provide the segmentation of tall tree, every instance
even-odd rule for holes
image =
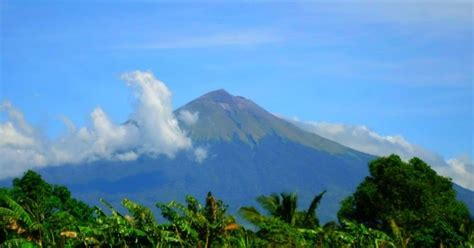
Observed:
[[[373,228],[391,232],[395,222],[398,228],[404,231],[410,247],[433,247],[442,245],[457,246],[466,238],[468,226],[472,224],[467,206],[457,200],[450,179],[440,176],[424,162],[417,158],[411,159],[408,163],[404,162],[396,154],[391,156],[377,159],[371,162],[369,166],[370,174],[358,187],[354,194],[343,201],[341,208],[338,214],[340,220],[347,219],[359,222]]]
[[[47,218],[61,211],[67,212],[80,221],[87,221],[92,219],[93,209],[83,202],[73,198],[70,191],[65,186],[52,185],[43,180],[39,174],[29,169],[21,178],[15,178],[13,181],[13,186],[11,190],[11,197],[41,221],[45,218]]]
[[[28,215],[31,222],[24,222],[25,218],[10,218],[10,221],[15,221],[19,226],[25,230],[24,234],[20,235],[9,232],[14,236],[25,236],[26,233],[30,238],[40,241],[39,243],[49,246],[58,246],[61,241],[56,238],[65,230],[72,230],[82,223],[87,223],[93,219],[93,209],[84,203],[71,197],[71,193],[66,187],[62,186],[52,185],[45,182],[39,174],[33,171],[29,170],[20,178],[13,179],[13,187],[2,191],[2,197],[0,197],[0,207],[7,205],[11,210],[12,205],[8,203],[16,203],[17,205],[14,210],[22,209]]]

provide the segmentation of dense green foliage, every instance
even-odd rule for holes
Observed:
[[[2,226],[17,233],[16,238],[24,238],[40,245],[44,242],[53,245],[58,245],[66,240],[58,239],[62,230],[70,229],[79,224],[86,224],[93,220],[92,209],[84,203],[72,198],[69,190],[62,186],[51,185],[45,182],[39,175],[32,171],[28,171],[22,178],[13,180],[13,186],[11,190],[2,189],[0,197],[0,213],[3,217],[0,221],[2,221]],[[4,227],[0,236],[2,239],[10,233]]]
[[[242,207],[238,213],[247,221],[240,225],[234,216],[228,214],[226,205],[209,193],[202,204],[192,196],[186,197],[184,204],[174,201],[156,204],[166,222],[159,223],[150,209],[128,199],[121,201],[126,213],[122,213],[102,199],[103,209],[96,207],[92,208],[73,198],[67,188],[48,184],[36,172],[28,171],[21,179],[14,179],[12,188],[0,188],[0,247],[442,247],[472,247],[474,235],[472,227],[473,223],[464,205],[455,200],[451,182],[447,179],[436,175],[425,163],[418,159],[405,163],[395,156],[374,160],[370,165],[371,176],[364,181],[353,195],[343,202],[339,215],[339,223],[333,221],[321,226],[316,211],[326,192],[317,193],[307,208],[299,208],[297,195],[285,193],[257,197],[258,207]]]
[[[394,222],[403,231],[403,235],[410,247],[436,247],[442,245],[453,247],[461,243],[472,229],[472,225],[467,207],[456,199],[455,192],[449,179],[439,176],[428,165],[418,158],[414,158],[407,163],[403,162],[398,156],[394,155],[386,158],[380,158],[371,162],[369,166],[370,174],[359,186],[353,196],[343,201],[342,206],[339,212],[339,217],[362,223],[367,226],[388,232],[393,229]]]

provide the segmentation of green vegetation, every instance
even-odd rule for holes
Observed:
[[[174,201],[155,204],[166,221],[159,224],[151,209],[127,199],[122,200],[122,204],[127,213],[121,213],[105,200],[101,200],[104,210],[97,207],[92,208],[73,198],[67,188],[46,183],[39,175],[32,171],[26,172],[22,178],[13,180],[13,188],[0,188],[0,247],[474,247],[474,222],[465,206],[456,200],[450,180],[437,175],[426,163],[414,157],[408,164],[395,155],[386,158],[379,158],[370,163],[370,175],[359,186],[354,194],[343,201],[339,214],[339,220],[320,225],[316,212],[318,205],[324,198],[325,191],[317,194],[306,209],[299,208],[297,195],[285,193],[256,197],[260,207],[242,207],[238,213],[249,223],[239,224],[234,216],[228,214],[226,205],[209,193],[202,204],[194,197],[188,196],[183,204]]]
[[[407,242],[414,247],[436,247],[443,246],[454,247],[462,242],[468,234],[468,230],[473,230],[468,208],[462,203],[456,200],[456,194],[449,179],[439,176],[428,165],[418,158],[414,158],[407,163],[403,162],[398,156],[393,155],[386,158],[380,158],[373,161],[369,164],[370,175],[359,186],[353,196],[344,200],[338,215],[339,217],[356,221],[373,228],[388,232],[395,226],[404,232],[398,232],[402,239],[401,243]]]

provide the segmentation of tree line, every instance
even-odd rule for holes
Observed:
[[[48,184],[35,171],[28,171],[20,178],[13,179],[12,188],[0,188],[0,247],[209,247],[474,247],[474,220],[466,206],[458,201],[450,179],[440,176],[424,162],[416,157],[406,163],[395,155],[376,159],[369,164],[369,174],[357,188],[354,193],[342,202],[337,221],[321,224],[316,213],[317,207],[324,198],[325,191],[316,194],[310,204],[305,208],[298,206],[298,196],[293,193],[282,193],[256,197],[259,208],[252,206],[242,207],[237,214],[249,224],[238,223],[236,216],[227,213],[227,206],[209,192],[202,203],[193,196],[187,196],[184,204],[175,201],[155,204],[165,221],[159,223],[152,210],[128,199],[121,202],[126,212],[122,213],[101,198],[102,206],[91,207],[74,198],[66,187]]]

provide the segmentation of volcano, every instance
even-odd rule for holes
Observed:
[[[248,99],[230,94],[224,90],[218,90],[206,94],[175,110],[176,117],[185,111],[198,115],[197,121],[190,123],[180,121],[179,126],[191,137],[194,147],[203,147],[207,156],[201,161],[196,161],[190,152],[182,151],[173,158],[163,156],[155,157],[140,156],[137,160],[124,162],[110,161],[98,161],[86,164],[48,167],[38,171],[47,181],[68,186],[75,196],[91,204],[98,204],[98,198],[104,198],[118,207],[122,198],[128,198],[139,202],[153,209],[156,202],[166,202],[172,200],[182,201],[188,193],[202,199],[209,190],[228,205],[231,213],[243,206],[255,204],[255,198],[260,195],[278,192],[294,192],[298,194],[301,206],[306,206],[314,196],[324,190],[327,191],[318,210],[318,215],[322,221],[334,220],[341,200],[351,194],[368,173],[368,163],[376,157],[352,149],[312,133],[306,132],[283,119],[267,111]],[[137,125],[132,119],[123,125]],[[463,191],[463,195],[474,195],[470,192]]]

